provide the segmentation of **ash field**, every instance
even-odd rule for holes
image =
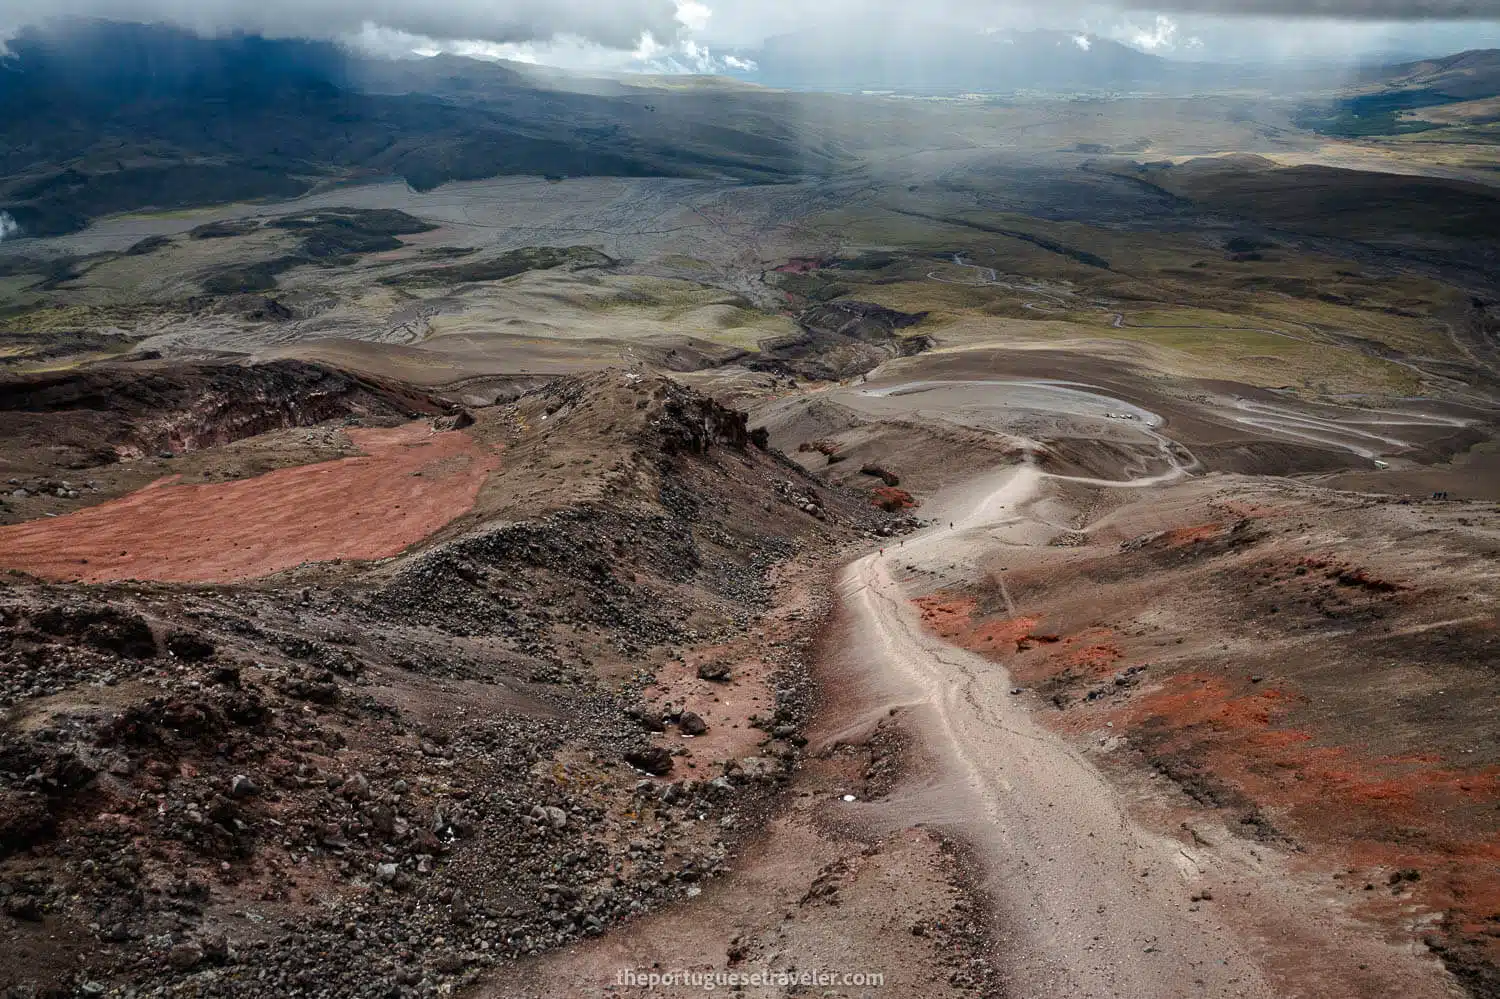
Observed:
[[[0,193],[21,230],[0,244],[0,990],[18,996],[623,996],[622,970],[742,977],[741,996],[1490,997],[1500,995],[1500,431],[1500,174],[1484,88],[1500,89],[1490,52],[1304,94],[1079,92],[1052,95],[824,94],[707,78],[590,79],[475,62],[471,77],[422,77],[449,109],[421,138],[389,86],[299,112],[344,115],[351,149],[234,172],[240,149],[183,129],[129,139],[197,171],[207,150],[224,170],[165,197],[128,155],[11,156]],[[529,145],[490,162],[474,134],[522,127]],[[128,120],[150,125],[174,106],[149,94]],[[514,122],[519,92],[545,110]],[[686,976],[655,992],[702,993]]]

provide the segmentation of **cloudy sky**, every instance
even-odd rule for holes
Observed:
[[[743,68],[734,52],[753,48],[769,36],[798,31],[828,31],[844,45],[864,34],[900,39],[947,28],[969,31],[1051,28],[1114,39],[1167,57],[1233,61],[1280,59],[1350,61],[1375,57],[1441,54],[1475,47],[1500,47],[1500,0],[1167,0],[1158,6],[1134,6],[1142,0],[1113,4],[1073,0],[851,0],[715,0],[5,0],[0,5],[0,33],[52,17],[76,15],[140,21],[164,21],[207,34],[239,30],[273,35],[338,39],[384,53],[452,51],[579,68],[699,72]]]

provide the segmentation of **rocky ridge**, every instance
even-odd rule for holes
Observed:
[[[0,582],[0,816],[0,946],[21,958],[3,973],[12,994],[432,995],[496,965],[595,933],[719,874],[800,756],[799,732],[811,702],[803,660],[810,618],[768,625],[776,573],[874,526],[879,513],[808,478],[785,459],[754,447],[743,417],[664,379],[611,372],[557,383],[496,411],[481,411],[477,430],[508,434],[517,476],[535,475],[524,454],[556,454],[563,437],[595,433],[617,458],[614,479],[577,483],[608,502],[576,502],[518,519],[480,508],[451,535],[386,564],[314,565],[250,585],[187,587],[162,584],[44,585],[12,573]],[[765,684],[773,704],[753,755],[697,759],[686,737],[708,728],[691,705],[668,705],[658,733],[642,721],[641,706],[659,666],[707,644],[757,657]],[[816,493],[816,517],[799,502]]]

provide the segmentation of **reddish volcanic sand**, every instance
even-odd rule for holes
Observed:
[[[434,433],[426,422],[389,429],[349,429],[349,436],[365,455],[275,471],[246,480],[196,485],[178,484],[175,475],[119,499],[63,517],[0,527],[0,566],[25,571],[47,579],[98,582],[132,579],[183,582],[224,582],[267,575],[307,562],[388,557],[421,540],[470,509],[485,478],[499,461],[462,432]]]

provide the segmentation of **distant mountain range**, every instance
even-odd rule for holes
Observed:
[[[584,79],[567,88],[544,72],[527,73],[519,66],[450,57],[396,61],[358,57],[330,44],[246,36],[210,39],[158,26],[87,20],[49,31],[31,30],[8,42],[11,56],[0,60],[0,207],[26,236],[73,232],[101,214],[145,208],[164,209],[242,199],[294,197],[319,185],[396,175],[421,190],[449,181],[510,174],[720,177],[771,183],[834,169],[845,162],[840,151],[798,126],[787,96],[733,85],[665,90]]]
[[[1359,82],[1367,87],[1391,90],[1426,90],[1454,100],[1469,100],[1496,96],[1500,91],[1500,50],[1472,50],[1449,56],[1375,68],[1360,75]]]
[[[1105,39],[1053,32],[907,38],[905,46],[848,45],[804,35],[773,39],[754,53],[760,87],[721,78],[590,77],[541,68],[444,56],[396,61],[359,57],[330,44],[247,36],[207,39],[165,27],[102,21],[79,21],[14,37],[0,63],[0,236],[51,235],[77,230],[99,215],[141,209],[165,209],[256,198],[287,198],[334,184],[395,176],[422,190],[450,181],[511,174],[709,177],[773,183],[835,171],[854,163],[843,147],[859,117],[841,98],[794,91],[1013,92],[1188,91],[1262,85],[1282,93],[1332,88],[1350,82],[1346,75],[1285,74],[1165,60]],[[1358,135],[1408,109],[1500,93],[1500,52],[1476,52],[1367,72],[1353,82],[1366,93],[1391,89],[1417,97],[1377,101],[1381,119],[1371,119],[1364,103],[1333,103],[1308,113],[1309,128]]]

